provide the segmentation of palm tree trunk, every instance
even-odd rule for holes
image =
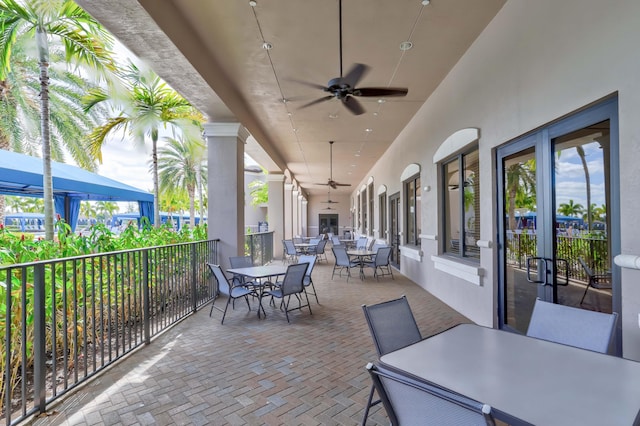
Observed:
[[[154,227],[160,227],[161,223],[160,218],[160,213],[159,186],[158,165],[157,144],[158,136],[158,132],[156,128],[152,132],[152,161],[153,181],[154,203]]]
[[[53,190],[52,181],[51,156],[49,112],[49,100],[48,91],[49,79],[48,75],[49,57],[47,35],[46,31],[42,27],[38,27],[36,31],[36,43],[39,54],[40,80],[41,88],[40,96],[41,114],[41,127],[42,147],[43,169],[43,190],[45,225],[45,239],[52,241],[54,238],[54,224],[53,220],[54,216]]]
[[[587,231],[590,232],[592,225],[592,213],[591,198],[590,177],[588,167],[586,160],[586,156],[584,150],[582,146],[577,146],[576,149],[579,156],[581,160],[585,176],[586,187],[587,207]]]
[[[195,187],[193,186],[189,186],[188,184],[187,189],[189,200],[189,213],[190,217],[189,224],[189,228],[191,229],[195,228]]]

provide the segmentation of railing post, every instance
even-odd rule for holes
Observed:
[[[34,366],[34,405],[41,413],[46,411],[46,342],[45,299],[45,265],[41,263],[34,266],[34,310],[33,314],[34,340],[33,344]]]
[[[150,329],[150,320],[151,316],[150,307],[150,299],[149,276],[149,250],[143,250],[142,254],[143,258],[142,265],[142,273],[143,277],[142,281],[143,301],[143,312],[144,334],[144,338],[145,344],[149,344],[151,336]]]
[[[191,282],[192,304],[192,311],[195,313],[197,310],[197,302],[198,304],[197,295],[197,267],[196,263],[197,257],[197,251],[196,249],[197,243],[192,241],[191,246]]]

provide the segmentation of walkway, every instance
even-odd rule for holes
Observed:
[[[370,380],[364,366],[377,356],[360,306],[407,295],[422,333],[427,336],[468,320],[395,271],[395,280],[387,279],[376,282],[369,269],[367,279],[361,282],[356,275],[347,282],[345,277],[331,279],[333,257],[329,254],[329,263],[317,263],[313,274],[321,305],[317,305],[311,295],[313,313],[294,311],[289,325],[282,312],[267,306],[267,319],[257,319],[255,310],[248,314],[245,302],[238,303],[235,310],[229,310],[224,325],[220,325],[221,312],[216,311],[209,317],[209,306],[190,317],[65,398],[59,405],[52,407],[51,416],[38,419],[33,423],[38,426],[63,424],[78,425],[151,425],[185,424],[240,425],[353,425],[359,424],[369,390]],[[388,425],[383,407],[379,406],[372,410],[368,425]],[[224,307],[225,298],[216,302]]]

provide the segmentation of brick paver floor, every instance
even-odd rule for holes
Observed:
[[[63,424],[78,425],[166,425],[170,424],[257,425],[359,425],[370,387],[370,380],[364,366],[377,357],[361,308],[361,304],[372,304],[406,295],[423,335],[428,336],[468,320],[394,270],[395,279],[374,280],[370,271],[363,282],[356,275],[347,282],[346,277],[331,279],[333,257],[329,254],[329,262],[317,263],[313,273],[320,304],[310,295],[313,316],[307,310],[291,312],[291,323],[287,324],[284,313],[266,303],[267,319],[258,319],[255,310],[248,312],[244,301],[238,299],[235,310],[229,309],[224,325],[220,325],[221,313],[215,310],[210,318],[208,305],[66,397],[57,405],[51,406],[51,416],[33,421],[38,426]],[[371,410],[368,425],[389,424],[384,409],[379,405]],[[221,298],[215,304],[224,307],[225,299]]]

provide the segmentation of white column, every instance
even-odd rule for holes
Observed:
[[[293,236],[301,235],[300,231],[299,222],[299,198],[298,200],[299,191],[295,188],[292,192],[292,208],[293,230]]]
[[[208,238],[213,239],[219,238],[218,249],[218,261],[224,268],[228,267],[228,257],[244,254],[244,142],[239,135],[240,131],[240,123],[205,123],[204,128],[204,135],[208,148]]]
[[[285,228],[284,239],[292,239],[294,234],[293,231],[293,216],[292,195],[293,185],[290,183],[285,183],[284,188],[284,212]]]
[[[267,218],[269,226],[269,231],[273,231],[274,258],[281,258],[283,251],[283,246],[281,242],[285,237],[285,215],[284,184],[285,176],[282,174],[275,174],[271,173],[267,175],[268,195],[268,205]]]
[[[310,236],[316,236],[314,235],[309,235],[308,226],[307,227],[308,221],[307,215],[308,207],[308,201],[305,197],[301,197],[301,208],[300,212],[301,220],[301,231],[303,235]]]

